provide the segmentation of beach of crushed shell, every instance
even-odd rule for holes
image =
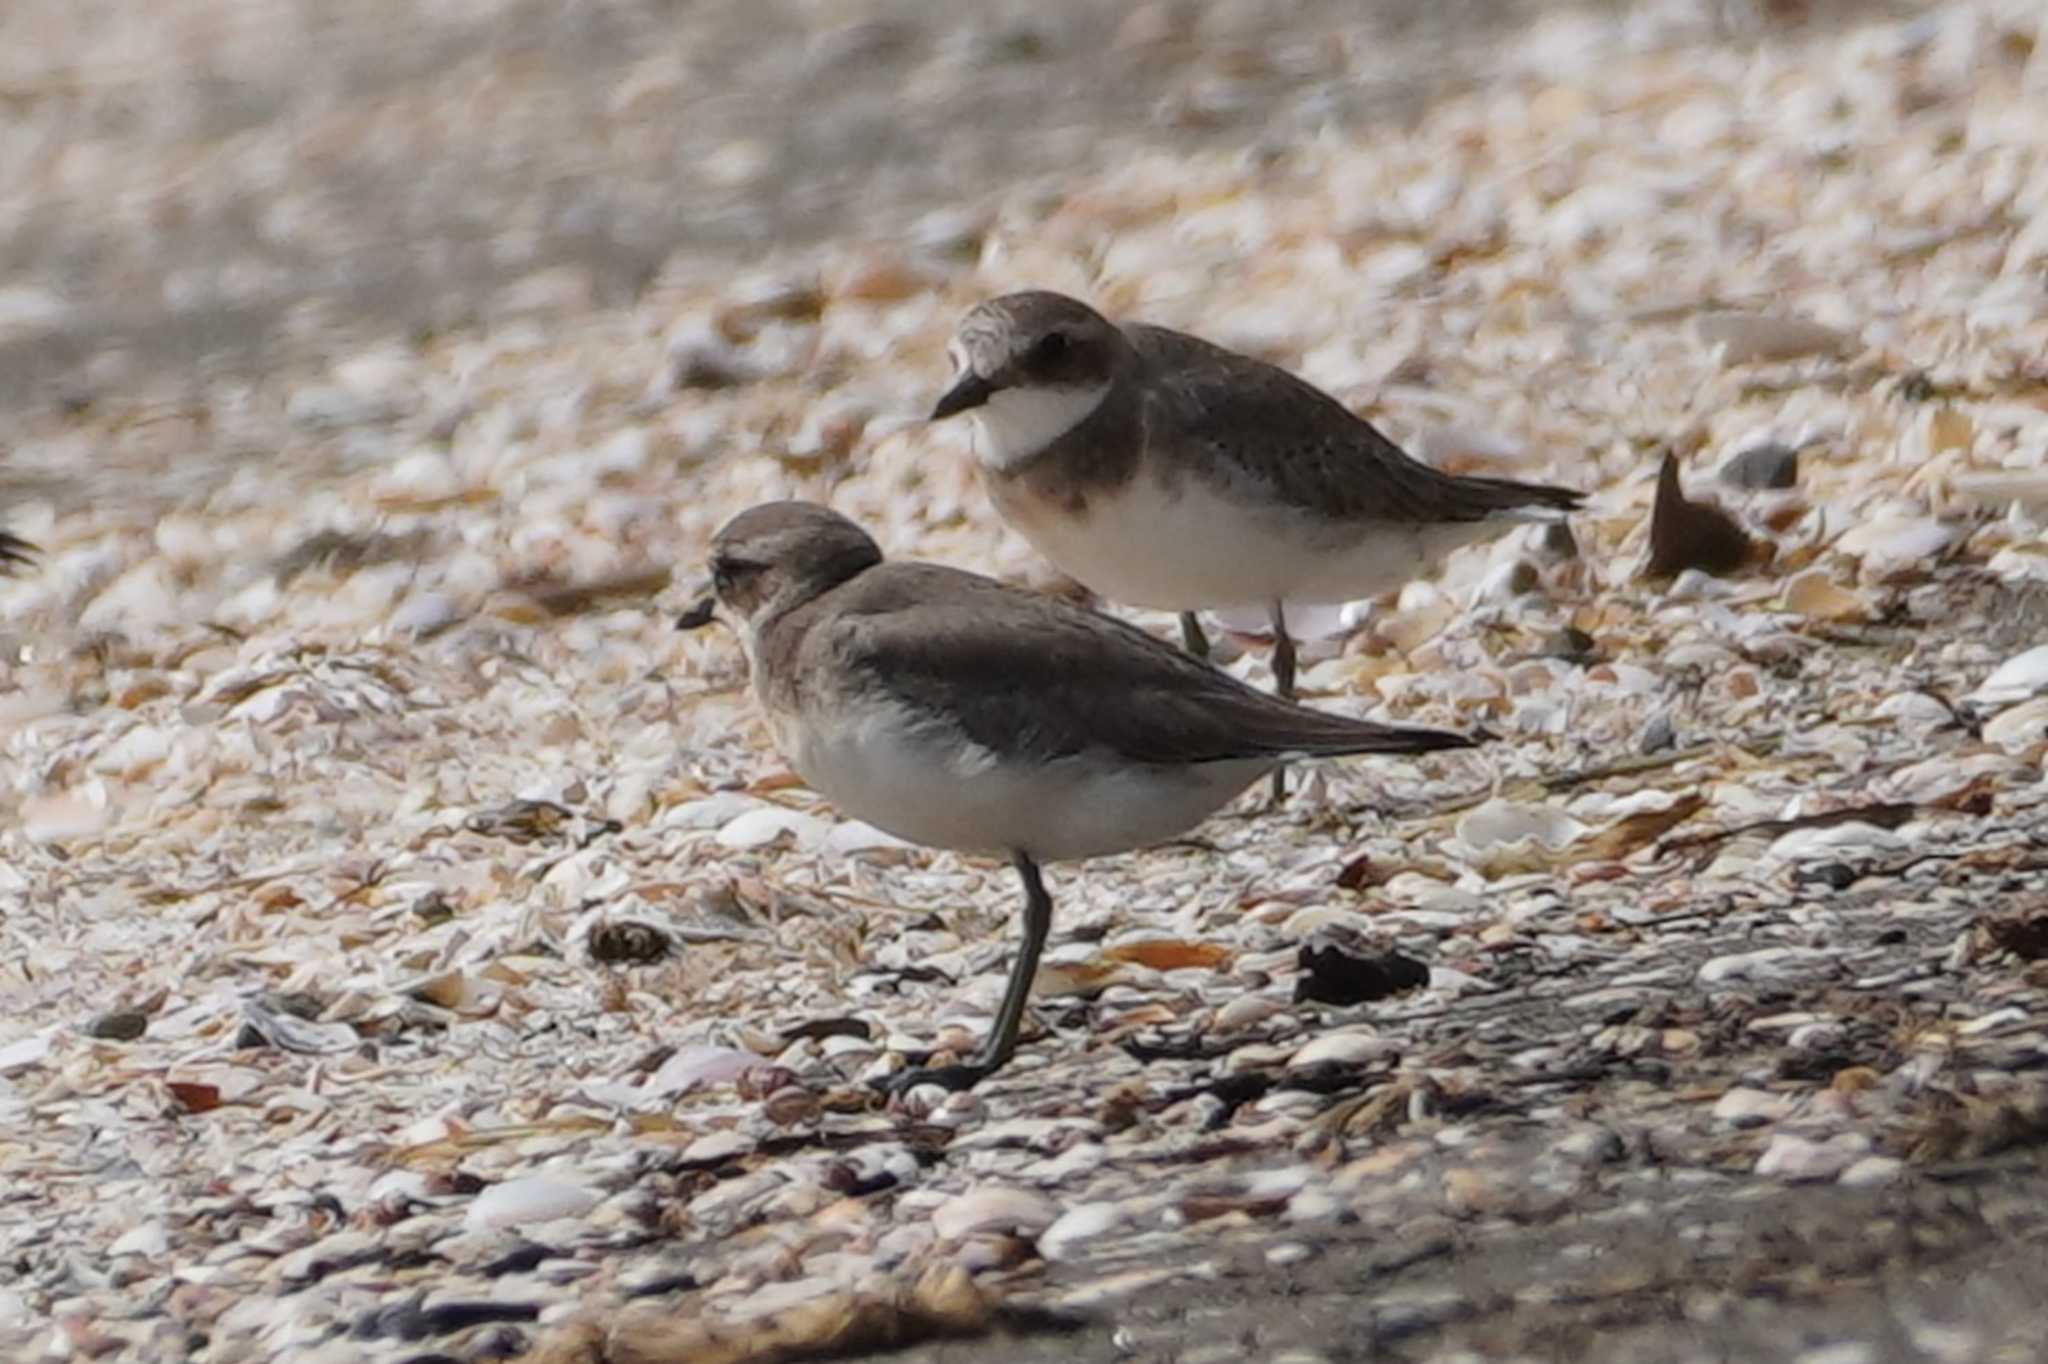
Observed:
[[[1977,1219],[1939,1245],[2045,1256],[2048,1201],[1995,1197],[2048,1135],[2048,26],[2026,0],[1737,40],[1617,50],[1587,18],[1545,20],[1487,89],[1434,103],[1412,126],[1235,152],[1164,154],[932,216],[899,242],[837,242],[735,274],[675,261],[630,308],[594,308],[564,276],[523,280],[494,321],[402,339],[230,389],[52,409],[12,442],[11,477],[89,467],[106,488],[161,485],[197,449],[258,451],[194,492],[157,500],[11,494],[0,523],[43,549],[0,591],[0,1353],[11,1359],[269,1361],[786,1359],[940,1336],[1068,1337],[1045,1358],[1599,1358],[1600,1333],[1653,1317],[1737,1327],[1893,1270],[1812,1241],[1784,1264],[1716,1277],[1709,1245],[1817,1186],[1873,1219],[1909,1190],[1979,1184]],[[718,524],[771,496],[827,500],[902,554],[1071,591],[992,516],[960,430],[927,424],[953,323],[978,299],[1024,285],[1060,288],[1296,367],[1433,463],[1587,489],[1569,537],[1522,531],[1375,605],[1321,613],[1300,684],[1310,705],[1498,736],[1470,753],[1302,765],[1280,810],[1254,790],[1183,845],[1051,869],[1056,927],[1018,1060],[974,1091],[875,1098],[868,1082],[984,1033],[1015,945],[1015,878],[1003,862],[909,848],[813,797],[768,746],[729,630],[676,631]],[[1351,1355],[1251,1313],[1220,1338],[1146,1325],[1142,1305],[1177,1286],[1278,1283],[1361,1241],[1382,1257],[1349,1281]],[[1746,1357],[1822,1361],[2038,1359],[2016,1320],[1900,1302]],[[1672,451],[1692,498],[1720,504],[1761,547],[1738,572],[1641,578],[1658,461]],[[1307,943],[1420,963],[1427,983],[1348,1007],[1297,999]],[[1535,1228],[1553,1248],[1483,1280],[1415,1278]],[[1582,1250],[1632,1218],[1697,1257],[1617,1263]],[[1227,635],[1226,666],[1268,686],[1262,641]],[[1553,1334],[1509,1342],[1517,1312]]]

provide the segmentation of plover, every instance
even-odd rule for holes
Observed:
[[[1273,670],[1279,695],[1293,698],[1296,654],[1286,621],[1286,603],[1335,603],[1373,596],[1406,582],[1448,553],[1529,521],[1560,519],[1583,499],[1577,491],[1504,479],[1452,476],[1417,461],[1335,399],[1285,370],[1180,332],[1140,323],[1118,326],[1078,299],[1030,290],[987,300],[966,314],[949,349],[957,377],[931,413],[934,421],[971,411],[979,428],[974,450],[998,512],[1060,570],[1112,602],[1178,612],[1189,649],[1208,652],[1196,613],[1202,608],[1254,608],[1268,612],[1274,636]]]
[[[715,602],[741,623],[754,689],[777,748],[807,783],[846,812],[909,841],[935,847],[1007,856],[1023,884],[1023,940],[986,1045],[965,1065],[914,1072],[898,1081],[969,1085],[1010,1060],[1053,909],[1040,867],[1157,844],[1184,832],[1288,757],[1413,753],[1472,746],[1474,739],[1446,731],[1393,727],[1296,706],[1258,691],[1124,622],[952,567],[884,560],[877,543],[854,523],[819,505],[777,501],[740,513],[714,537],[712,567]],[[677,622],[692,629],[713,617],[702,603]]]

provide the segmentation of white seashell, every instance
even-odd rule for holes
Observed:
[[[1418,912],[1408,916],[1411,921],[1459,924],[1468,916],[1484,908],[1485,901],[1483,896],[1419,873],[1403,872],[1391,878],[1383,888],[1388,897]]]
[[[1968,1021],[1957,1028],[1957,1036],[1973,1036],[1994,1031],[2000,1028],[2025,1024],[2030,1016],[2028,1012],[2015,1006],[2010,1006],[2003,1009],[1995,1010]]]
[[[380,475],[373,484],[373,495],[383,500],[414,502],[435,502],[455,497],[462,489],[462,480],[445,453],[437,450],[419,450],[399,460]]]
[[[2001,705],[2026,699],[2048,688],[2048,645],[2039,645],[2029,649],[2009,659],[1992,672],[1978,687],[1965,698],[1971,704],[1985,707]]]
[[[2048,582],[2048,554],[2039,553],[2032,547],[2011,546],[1999,551],[1986,563],[1986,570],[1995,577],[2008,581]]]
[[[822,850],[828,854],[841,855],[888,849],[907,849],[913,845],[872,825],[856,820],[836,822],[822,841]]]
[[[164,622],[176,618],[178,593],[170,575],[169,566],[160,560],[151,560],[124,574],[95,596],[79,616],[79,625],[86,630],[121,629]]]
[[[1929,566],[1956,541],[1961,532],[1958,528],[1931,519],[1892,517],[1865,522],[1836,539],[1833,547],[1840,552],[1863,560],[1866,571],[1893,571],[1904,568]]]
[[[1051,1223],[1037,1239],[1037,1249],[1047,1261],[1070,1259],[1083,1246],[1133,1221],[1138,1211],[1129,1202],[1091,1202],[1073,1206]]]
[[[653,825],[659,830],[706,830],[728,824],[743,812],[766,808],[767,803],[755,797],[731,792],[726,792],[679,804],[665,811]]]
[[[1908,846],[1905,840],[1890,831],[1857,820],[1831,826],[1796,829],[1781,836],[1766,850],[1765,857],[1787,862],[1839,857],[1843,855],[1899,851]]]
[[[2048,736],[2048,697],[2042,697],[2007,708],[1983,726],[1982,732],[1985,740],[2009,749],[2025,747]]]
[[[469,1205],[464,1221],[469,1231],[496,1229],[579,1216],[600,1202],[599,1192],[584,1186],[535,1176],[512,1179],[496,1184],[485,1190]]]
[[[1956,719],[1943,704],[1925,692],[1893,692],[1877,704],[1871,715],[1900,723],[1912,729],[1930,729],[1936,725],[1947,725]]]
[[[819,1050],[827,1060],[837,1060],[850,1057],[858,1059],[878,1054],[880,1049],[876,1043],[869,1039],[857,1036],[840,1034],[828,1037],[819,1042]]]
[[[699,1085],[721,1085],[730,1083],[752,1066],[759,1063],[759,1058],[751,1053],[730,1048],[708,1045],[694,1045],[680,1048],[659,1067],[644,1086],[649,1093],[667,1096],[685,1093]]]
[[[688,1162],[710,1164],[724,1161],[752,1152],[756,1142],[738,1131],[726,1130],[709,1133],[690,1143],[680,1154],[680,1159]]]
[[[647,467],[654,444],[646,428],[629,427],[619,431],[589,454],[589,472],[598,476],[618,476],[639,473]]]
[[[1695,641],[1674,646],[1666,650],[1662,656],[1665,667],[1672,670],[1692,670],[1720,672],[1740,662],[1738,655],[1723,646],[1703,641]]]
[[[1360,1030],[1350,1030],[1329,1034],[1312,1040],[1297,1051],[1287,1062],[1288,1069],[1303,1069],[1325,1064],[1356,1065],[1396,1053],[1399,1047],[1374,1033]]]
[[[1546,236],[1551,247],[1564,252],[1623,229],[1627,225],[1655,219],[1662,206],[1656,190],[1625,180],[1595,181],[1566,195],[1549,213],[1546,224]]]
[[[12,285],[0,289],[0,338],[11,340],[17,337],[49,329],[62,323],[72,313],[72,306],[53,291],[29,285]]]
[[[172,751],[172,736],[165,730],[150,725],[136,725],[126,731],[95,758],[91,770],[107,775],[124,777],[132,780],[163,761]]]
[[[716,839],[720,846],[737,851],[764,848],[786,839],[804,847],[818,846],[831,830],[831,825],[822,818],[776,806],[765,806],[744,813],[727,822],[718,832]]]
[[[1456,826],[1457,838],[1469,848],[1479,851],[1529,842],[1538,843],[1552,850],[1563,849],[1584,833],[1586,826],[1554,806],[1506,801],[1496,798],[1483,803],[1466,814]]]
[[[1217,1009],[1210,1026],[1211,1033],[1225,1033],[1252,1026],[1282,1012],[1285,1007],[1278,1002],[1260,995],[1247,994],[1238,996]]]
[[[113,812],[109,806],[103,786],[96,782],[84,789],[28,798],[20,807],[18,828],[23,836],[34,842],[62,842],[93,837],[111,825]]]
[[[1343,604],[1287,602],[1285,606],[1288,631],[1299,643],[1338,637],[1349,629]],[[1271,614],[1263,608],[1220,608],[1203,613],[1205,619],[1212,620],[1231,632],[1261,637],[1271,633]]]
[[[1712,1112],[1715,1120],[1736,1128],[1756,1127],[1783,1119],[1793,1111],[1794,1103],[1785,1096],[1742,1087],[1729,1089],[1716,1103]]]
[[[362,1040],[354,1028],[347,1023],[329,1023],[309,1020],[266,1006],[258,997],[243,999],[240,1009],[242,1020],[272,1045],[301,1054],[336,1054],[354,1049]]]
[[[2048,473],[2030,470],[2001,470],[1989,472],[1958,472],[1950,479],[1950,490],[1957,498],[1985,507],[2016,505],[2032,509],[2048,507]]]
[[[1057,1207],[1044,1196],[1029,1190],[1006,1185],[984,1185],[961,1194],[934,1209],[931,1218],[933,1229],[942,1239],[957,1240],[977,1232],[996,1230],[1013,1230],[1029,1235],[1050,1226],[1059,1215]]]
[[[1775,947],[1744,953],[1728,954],[1711,958],[1699,967],[1695,978],[1703,985],[1743,983],[1768,984],[1809,980],[1830,967],[1836,959],[1836,954],[1822,949],[1791,947]]]
[[[1778,1133],[1760,1158],[1754,1170],[1758,1175],[1793,1180],[1834,1179],[1869,1151],[1870,1139],[1859,1132],[1843,1132],[1823,1141],[1815,1141],[1789,1133]]]
[[[1446,991],[1457,993],[1472,991],[1485,991],[1492,988],[1489,982],[1481,977],[1451,968],[1440,966],[1430,966],[1427,988],[1433,991]]]
[[[50,1052],[54,1033],[53,1029],[0,1047],[0,1076],[11,1075],[40,1064]]]
[[[1694,322],[1695,334],[1708,349],[1718,349],[1721,362],[1726,365],[1786,361],[1814,355],[1837,355],[1847,347],[1851,338],[1833,328],[1801,318],[1733,311],[1712,311],[1699,315]]]
[[[168,1251],[170,1243],[168,1233],[162,1222],[153,1220],[140,1224],[118,1238],[108,1248],[107,1253],[111,1256],[134,1254],[158,1258]]]
[[[1980,778],[1989,777],[2000,779],[2002,784],[2018,784],[2025,770],[2011,758],[2001,754],[1980,753],[1959,759],[1947,755],[1928,759],[1896,771],[1886,784],[1888,798],[1926,804],[1963,791]],[[1930,696],[1920,698],[1935,707],[1944,723],[1950,717]],[[1880,706],[1875,713],[1883,716],[1885,708]]]
[[[404,634],[428,635],[440,632],[460,622],[471,613],[453,597],[441,592],[425,591],[411,594],[388,615],[385,622],[391,630]]]
[[[765,805],[729,820],[719,832],[719,846],[740,852],[788,840],[804,848],[815,848],[831,831],[831,823],[812,815],[774,805]]]
[[[1851,1187],[1870,1187],[1894,1182],[1904,1173],[1905,1165],[1901,1159],[1880,1155],[1869,1155],[1855,1161],[1842,1171],[1838,1182]]]

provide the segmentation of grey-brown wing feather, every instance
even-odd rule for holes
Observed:
[[[1424,523],[1470,521],[1523,512],[1575,510],[1583,495],[1573,490],[1504,479],[1452,476],[1411,458],[1368,422],[1319,389],[1280,368],[1167,328],[1136,324],[1124,329],[1146,369],[1147,437],[1197,447],[1203,471],[1226,482],[1248,485],[1289,507],[1342,520],[1394,520]],[[1252,463],[1242,457],[1251,449],[1263,456]]]
[[[1361,753],[1411,753],[1472,746],[1469,737],[1444,731],[1392,727],[1297,706],[1262,693],[1127,624],[1076,606],[939,566],[891,563],[861,574],[834,604],[841,615],[828,646],[869,685],[883,689],[899,701],[942,715],[971,741],[993,750],[1047,760],[1100,748],[1137,763],[1183,763]]]

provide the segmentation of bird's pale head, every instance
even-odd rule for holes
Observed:
[[[1007,294],[977,305],[961,322],[949,351],[955,369],[953,384],[933,409],[932,421],[971,411],[985,440],[977,443],[977,456],[999,468],[1034,456],[1089,415],[1102,402],[1126,361],[1129,345],[1116,325],[1082,302],[1048,290]]]
[[[712,590],[718,605],[749,626],[794,607],[882,562],[883,554],[873,538],[847,518],[820,505],[795,500],[760,504],[733,517],[714,537],[711,556]],[[702,606],[684,621],[700,616],[708,620],[710,611]]]

